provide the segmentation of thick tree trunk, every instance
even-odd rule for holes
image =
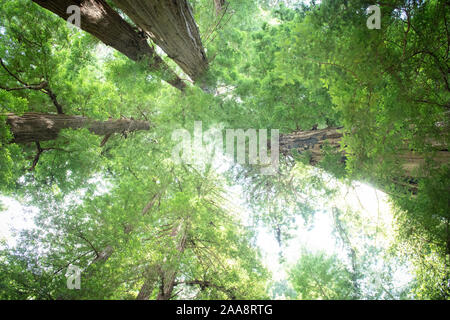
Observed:
[[[341,152],[343,161],[345,161],[345,153],[340,151],[340,142],[343,136],[343,135],[338,128],[327,128],[327,129],[304,131],[298,131],[288,134],[280,135],[280,153],[286,154],[296,150],[300,155],[306,151],[311,153],[310,165],[315,165],[321,161],[324,155],[323,150],[323,146],[327,144],[338,152]]]
[[[207,70],[208,64],[197,26],[194,19],[189,3],[185,0],[114,0],[118,7],[124,11],[141,29],[148,33],[150,37],[161,49],[165,51],[170,58],[174,60],[189,77],[195,81]]]
[[[346,155],[341,149],[341,140],[343,135],[338,128],[325,128],[327,129],[304,131],[298,131],[288,134],[280,135],[280,153],[287,154],[295,150],[300,154],[309,151],[311,155],[310,164],[317,165],[324,157],[323,147],[326,144],[336,152],[342,154],[342,162],[346,162]],[[418,169],[425,164],[425,156],[406,150],[395,153],[395,158],[399,160],[404,171],[404,177],[409,177],[414,178]],[[438,165],[447,164],[450,162],[450,153],[445,146],[433,145],[436,149],[433,159]]]
[[[59,133],[62,129],[75,129],[86,128],[95,135],[109,135],[115,133],[129,132],[143,130],[149,130],[151,125],[147,122],[129,119],[111,120],[102,122],[79,116],[55,114],[26,113],[20,116],[13,114],[7,114],[6,122],[9,126],[13,135],[12,143],[24,143],[48,141],[56,139]]]
[[[147,57],[150,61],[149,67],[153,71],[157,71],[162,73],[162,78],[177,89],[183,90],[186,87],[184,83],[168,66],[155,52],[154,49],[149,46],[145,37],[139,33],[103,0],[32,0],[36,3],[61,17],[66,20],[73,14],[67,12],[67,8],[72,5],[80,6],[81,18],[80,25],[81,29],[91,34],[107,45],[112,47],[125,55],[133,61],[139,61]]]

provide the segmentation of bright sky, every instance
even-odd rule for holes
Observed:
[[[6,207],[5,211],[0,211],[0,241],[5,240],[8,245],[16,245],[16,232],[21,230],[33,228],[34,224],[33,218],[38,212],[38,208],[28,208],[23,206],[17,201],[11,198],[0,196],[0,201],[4,207]]]

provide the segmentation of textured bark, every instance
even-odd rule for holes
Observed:
[[[92,263],[96,263],[102,261],[102,262],[106,262],[112,254],[114,252],[114,248],[113,247],[108,245],[105,249],[99,252],[97,256],[92,262]]]
[[[144,284],[141,288],[136,299],[137,300],[149,300],[150,297],[154,289],[154,281],[151,281],[148,279],[147,278]]]
[[[178,89],[182,90],[186,87],[183,81],[175,74],[155,52],[153,48],[147,43],[146,37],[140,34],[103,0],[32,0],[36,3],[61,17],[66,20],[72,15],[67,12],[67,8],[72,5],[76,5],[80,7],[81,19],[81,29],[91,34],[107,45],[112,47],[125,55],[133,61],[139,61],[147,57],[150,61],[149,66],[151,70],[161,72],[162,78],[170,84]]]
[[[325,144],[327,144],[338,151],[340,147],[340,142],[343,136],[343,134],[338,130],[341,128],[327,128],[327,129],[304,131],[298,131],[288,134],[280,135],[280,152],[286,154],[295,150],[300,154],[301,154],[308,150],[311,154],[310,164],[315,165],[321,161],[324,155],[322,149]],[[345,161],[345,154],[342,152],[343,161]]]
[[[110,120],[102,122],[93,120],[85,117],[56,114],[26,113],[20,116],[13,114],[6,114],[6,122],[9,126],[14,136],[12,143],[24,143],[48,141],[56,139],[59,133],[62,129],[75,129],[86,128],[95,135],[106,135],[116,133],[129,132],[141,130],[149,130],[150,126],[148,122],[128,119]]]
[[[426,162],[425,158],[421,155],[410,151],[406,151],[396,155],[397,159],[399,159],[402,163],[402,167],[405,172],[405,176],[414,177],[415,173],[419,168],[423,166]],[[447,150],[436,150],[432,158],[437,164],[442,165],[450,163],[450,152]]]
[[[124,11],[135,23],[138,26],[147,33],[150,37],[170,58],[174,60],[189,77],[195,81],[207,70],[208,64],[197,26],[194,19],[189,3],[185,0],[114,0],[118,7]]]
[[[160,267],[157,265],[151,265],[147,267],[144,277],[145,281],[139,292],[137,297],[136,300],[149,300],[156,286],[160,272],[161,272]]]
[[[337,152],[342,154],[342,162],[346,162],[346,155],[341,149],[341,140],[343,135],[338,128],[325,128],[327,129],[304,131],[298,131],[288,134],[280,135],[280,149],[281,153],[286,154],[295,150],[300,154],[308,150],[311,154],[310,165],[316,165],[324,158],[323,146],[326,144]],[[405,150],[398,152],[395,156],[401,163],[404,173],[403,177],[415,177],[419,168],[424,165],[426,160],[423,155],[411,151]],[[448,152],[447,147],[435,143],[431,143],[436,150],[433,159],[438,165],[441,165],[450,163],[450,152]]]

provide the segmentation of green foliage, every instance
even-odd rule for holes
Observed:
[[[289,280],[296,291],[299,299],[306,300],[343,300],[352,298],[352,286],[350,274],[339,261],[336,256],[328,256],[322,252],[312,254],[305,251],[302,254],[297,264],[293,266],[289,273]]]
[[[223,15],[216,16],[213,0],[190,0],[211,67],[201,80],[181,93],[160,80],[161,75],[147,72],[150,61],[132,62],[83,32],[67,27],[66,22],[28,0],[2,0],[0,16],[0,192],[20,200],[23,205],[38,208],[34,229],[22,231],[16,245],[0,244],[0,299],[135,299],[146,285],[151,288],[147,298],[156,299],[162,284],[173,276],[173,299],[261,299],[279,297],[305,299],[449,299],[449,217],[448,120],[448,8],[444,1],[390,1],[382,5],[382,27],[379,31],[366,28],[368,1],[323,1],[306,5],[287,0],[274,7],[267,1],[228,0]],[[258,167],[236,166],[223,175],[211,168],[173,163],[171,132],[182,127],[191,131],[195,121],[202,121],[204,129],[221,125],[230,128],[280,129],[281,133],[341,126],[344,136],[339,150],[325,143],[318,167],[310,167],[311,151],[282,156],[277,176],[260,176]],[[55,102],[48,90],[54,93],[65,114],[84,116],[96,120],[128,118],[148,121],[151,125],[149,132],[115,134],[106,141],[86,130],[63,130],[57,139],[39,144],[45,151],[37,155],[36,144],[15,145],[4,114],[30,112],[57,113]],[[299,220],[308,228],[312,226],[317,212],[333,205],[334,236],[343,247],[346,257],[306,251],[289,271],[289,281],[271,282],[255,240],[259,226],[272,233],[281,249],[296,235]],[[396,241],[391,253],[375,242],[382,231],[366,222],[359,212],[337,208],[335,200],[346,196],[339,190],[353,180],[370,182],[389,194],[396,213]],[[415,267],[415,281],[404,287],[396,285],[392,274],[405,266],[404,258]],[[68,290],[64,273],[70,263],[82,268],[82,290]],[[235,185],[241,185],[250,215],[246,222],[227,191]],[[46,82],[46,90],[31,90],[24,87]]]

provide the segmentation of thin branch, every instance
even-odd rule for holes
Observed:
[[[103,147],[107,142],[111,136],[113,134],[107,134],[107,136],[106,134],[100,144],[100,147]]]
[[[25,85],[21,87],[8,88],[0,85],[0,89],[7,91],[27,90],[26,89],[41,91],[43,89],[47,86],[47,82],[43,81],[45,82],[38,84]]]
[[[88,244],[95,253],[96,254],[96,258],[99,258],[100,256],[99,252],[98,251],[88,239],[82,235],[81,231],[80,233],[77,233],[76,236],[77,236],[88,243]]]
[[[47,81],[44,81],[39,84],[32,84],[30,85],[22,80],[8,69],[4,63],[2,58],[0,58],[0,63],[4,70],[12,77],[21,84],[23,85],[23,87],[11,88],[7,88],[0,85],[0,89],[7,90],[5,91],[10,91],[26,89],[36,90],[40,91],[49,96],[52,102],[56,108],[58,114],[64,114],[62,107],[57,100],[56,94],[51,90]]]
[[[57,150],[58,151],[69,152],[71,151],[60,148],[52,147],[46,148],[42,148],[39,142],[35,142],[37,149],[37,153],[35,157],[34,158],[32,165],[28,170],[33,172],[38,163],[42,154],[43,153],[47,151]]]
[[[64,114],[62,106],[61,106],[57,100],[57,97],[55,93],[49,88],[48,83],[47,86],[45,90],[45,92],[50,98],[55,107],[56,107],[58,115],[59,114]]]
[[[7,68],[2,59],[1,57],[0,59],[0,63],[2,67],[6,70],[6,72],[20,83],[26,86],[28,85],[28,84],[24,82],[15,75]]]
[[[37,149],[37,153],[33,161],[32,166],[27,170],[31,171],[35,171],[34,170],[39,161],[40,157],[40,156],[44,151],[41,147],[39,142],[34,143],[36,144]]]

